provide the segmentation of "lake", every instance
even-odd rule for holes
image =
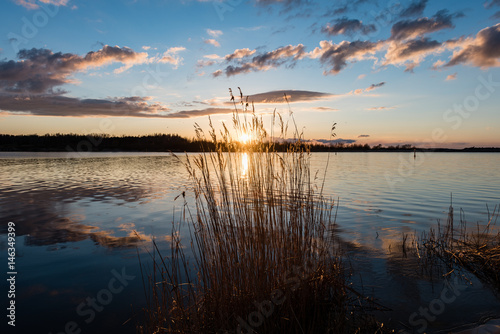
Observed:
[[[183,202],[175,198],[185,190],[188,202],[192,204],[192,193],[188,176],[182,161],[166,153],[93,153],[82,156],[66,153],[0,152],[0,186],[1,250],[6,255],[8,246],[7,233],[8,222],[14,222],[16,235],[15,282],[16,332],[56,333],[78,331],[82,333],[133,333],[146,302],[138,256],[145,266],[150,263],[148,255],[154,237],[161,250],[167,250],[172,221],[178,221]],[[494,207],[500,203],[500,153],[419,153],[387,153],[375,152],[370,153],[314,153],[311,158],[311,170],[317,171],[320,184],[327,163],[324,193],[338,201],[337,232],[345,246],[354,269],[353,282],[363,284],[363,293],[375,297],[379,303],[391,309],[391,313],[381,313],[380,317],[396,328],[419,329],[411,326],[419,319],[411,316],[422,307],[431,307],[443,290],[443,283],[423,280],[397,249],[405,234],[427,231],[440,220],[445,223],[450,203],[454,206],[457,221],[462,208],[467,222],[485,224]],[[476,280],[472,285],[464,287],[454,300],[428,322],[428,331],[435,331],[475,322],[481,319],[500,317],[500,301]],[[1,286],[3,293],[10,289],[4,279]]]

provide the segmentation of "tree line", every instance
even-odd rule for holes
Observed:
[[[0,151],[49,151],[53,152],[62,151],[83,151],[102,152],[125,151],[154,152],[188,152],[211,151],[215,149],[214,143],[208,140],[190,139],[174,134],[165,134],[157,133],[149,135],[135,136],[124,135],[120,136],[113,136],[106,134],[92,134],[88,135],[55,133],[42,135],[18,135],[0,134]],[[343,151],[363,152],[372,151],[425,151],[429,150],[438,151],[464,151],[499,152],[500,148],[482,148],[470,147],[462,150],[446,149],[422,149],[410,144],[383,146],[381,144],[373,146],[365,144],[338,142],[331,144],[313,144],[305,142],[301,144],[312,152]],[[264,143],[270,150],[285,151],[289,148],[290,143],[277,141],[273,143]],[[233,147],[226,150],[233,150]]]

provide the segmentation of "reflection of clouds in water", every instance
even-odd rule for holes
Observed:
[[[125,203],[130,202],[136,203],[136,199],[147,195],[146,189],[117,187],[104,189],[99,189],[97,195],[94,189],[88,189],[81,187],[72,187],[72,189],[54,189],[49,191],[35,190],[28,193],[11,193],[1,207],[2,219],[15,222],[17,227],[17,236],[26,235],[26,245],[34,246],[51,245],[59,243],[80,241],[90,238],[95,242],[106,247],[128,247],[137,245],[140,241],[150,241],[151,237],[144,234],[137,236],[131,230],[136,226],[132,223],[123,223],[119,225],[118,232],[127,231],[126,236],[115,236],[112,231],[101,231],[99,227],[80,223],[86,219],[84,214],[68,212],[67,204],[73,202],[80,198],[92,198],[105,193],[108,200],[120,200]]]
[[[2,209],[4,213],[3,219],[16,222],[18,236],[26,235],[26,245],[40,246],[60,243],[81,241],[90,238],[101,245],[109,247],[116,247],[133,246],[140,242],[140,238],[130,233],[125,236],[114,236],[108,231],[98,231],[100,227],[79,223],[86,218],[83,214],[70,213],[65,217],[67,201],[73,201],[75,197],[88,197],[92,196],[92,191],[84,188],[80,188],[73,192],[68,192],[66,189],[46,191],[37,190],[26,194],[14,194],[7,199]],[[141,189],[129,189],[125,191],[119,188],[99,190],[106,193],[108,197],[128,201],[132,192],[138,197],[143,195],[145,191]],[[60,198],[66,198],[64,202],[60,202]],[[122,224],[123,227],[131,225]]]
[[[185,172],[177,158],[166,156],[161,157],[142,157],[67,159],[0,159],[0,216],[2,220],[16,222],[18,236],[26,235],[26,245],[53,245],[58,243],[82,241],[89,238],[98,244],[108,247],[125,247],[134,246],[141,242],[153,240],[151,236],[146,234],[126,217],[111,218],[122,205],[128,206],[122,210],[128,213],[131,207],[147,203],[154,199],[163,198],[178,188],[186,189],[182,173]],[[111,214],[108,220],[99,217]],[[4,229],[0,233],[7,233]]]

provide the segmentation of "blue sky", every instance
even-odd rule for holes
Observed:
[[[289,0],[171,1],[149,0],[123,1],[29,0],[5,0],[0,6],[0,133],[20,134],[73,133],[148,134],[162,132],[194,137],[193,125],[197,123],[206,128],[210,114],[215,124],[231,120],[228,87],[238,94],[238,86],[255,104],[256,110],[268,121],[273,110],[287,114],[290,107],[298,124],[308,139],[328,139],[332,123],[337,122],[337,133],[340,138],[373,145],[406,143],[431,147],[500,146],[500,1],[366,0],[339,1]],[[290,105],[284,103],[283,93],[289,95]]]

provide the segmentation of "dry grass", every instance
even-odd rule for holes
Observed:
[[[346,283],[346,276],[331,232],[336,220],[334,202],[323,195],[323,182],[310,171],[310,153],[304,145],[296,126],[292,124],[294,140],[285,152],[277,153],[273,148],[275,137],[287,138],[288,125],[278,114],[274,114],[271,128],[280,128],[279,135],[266,133],[262,119],[253,112],[248,112],[249,104],[244,101],[242,93],[240,109],[231,94],[231,99],[234,103],[233,132],[224,125],[222,131],[217,131],[210,125],[209,135],[216,150],[188,158],[186,167],[194,184],[195,210],[185,205],[184,218],[192,228],[190,236],[182,236],[174,223],[170,253],[166,258],[157,249],[153,255],[154,269],[145,286],[148,297],[147,319],[138,331],[146,333],[334,333],[377,332],[381,326],[361,312],[364,302]],[[196,127],[198,139],[206,139],[203,129]],[[237,139],[246,134],[249,141],[244,144]]]
[[[454,218],[453,206],[450,206],[447,221],[444,226],[438,223],[437,229],[432,229],[414,241],[414,252],[419,258],[423,268],[432,274],[438,273],[445,276],[455,273],[463,274],[468,271],[490,286],[498,293],[500,293],[500,233],[496,224],[499,213],[499,208],[495,207],[492,213],[488,213],[488,223],[482,226],[478,224],[471,226],[465,221],[464,214],[460,210],[460,220],[457,227]]]

